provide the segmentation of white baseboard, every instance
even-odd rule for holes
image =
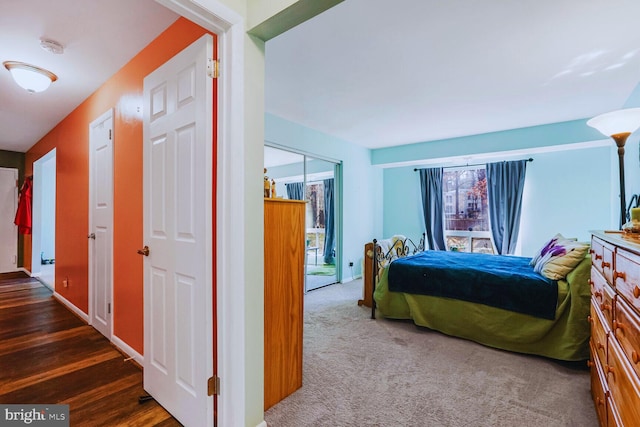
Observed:
[[[143,366],[144,360],[143,356],[136,351],[117,336],[113,335],[111,341],[122,352],[130,357],[141,366]],[[89,316],[83,312],[69,301],[58,293],[54,292],[53,296],[64,305],[71,311],[78,316],[83,320],[89,325]]]
[[[341,283],[346,283],[362,278],[362,277],[361,273],[360,275],[357,274],[353,276],[343,276]]]
[[[64,305],[71,311],[83,320],[88,324],[89,324],[89,319],[87,314],[82,311],[77,307],[57,292],[54,292],[53,296],[60,302]]]
[[[267,425],[266,421],[263,420],[263,421],[256,426],[257,427],[268,427],[268,423]]]
[[[119,350],[127,355],[133,359],[137,363],[141,366],[144,366],[144,357],[140,354],[118,337],[113,334],[111,341]]]
[[[21,271],[29,275],[30,276],[31,276],[31,272],[23,267],[19,267],[18,270],[19,271]]]

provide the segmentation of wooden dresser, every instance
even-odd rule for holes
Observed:
[[[264,199],[264,251],[265,255],[264,334],[265,344],[264,367],[264,409],[266,410],[302,386],[303,315],[305,236],[305,202],[285,199]]]
[[[591,252],[592,260],[591,281],[592,299],[590,320],[591,324],[591,355],[589,363],[591,371],[591,390],[601,426],[613,427],[618,426],[640,426],[640,244],[623,239],[621,234],[616,232],[593,232]]]

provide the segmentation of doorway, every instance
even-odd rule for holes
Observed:
[[[18,243],[18,228],[14,223],[17,208],[18,194],[17,181],[18,183],[18,169],[0,167],[0,273],[16,271],[17,267]]]
[[[32,242],[32,268],[31,275],[38,278],[43,284],[55,291],[55,235],[56,213],[56,149],[54,149],[33,163],[33,189]]]
[[[305,220],[306,225],[305,292],[340,282],[341,272],[340,215],[339,179],[340,163],[335,161],[295,152],[279,147],[264,145],[264,162],[268,179],[275,183],[276,198],[307,200]]]

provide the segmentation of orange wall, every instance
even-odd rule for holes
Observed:
[[[32,174],[33,162],[56,147],[57,167],[56,227],[56,291],[84,312],[88,314],[88,246],[89,124],[110,108],[114,108],[114,178],[113,307],[114,334],[138,352],[143,355],[143,258],[135,252],[143,246],[143,155],[142,100],[143,78],[208,31],[183,18],[179,18],[175,23],[153,41],[26,153],[26,175]],[[31,239],[25,239],[25,268],[31,269]],[[60,285],[66,277],[70,282],[66,289]]]

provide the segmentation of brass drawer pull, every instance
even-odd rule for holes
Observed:
[[[594,286],[595,284],[595,282],[593,280],[589,279],[588,282],[590,285],[590,286]]]
[[[614,271],[614,280],[618,278],[621,278],[623,281],[626,280],[626,276],[625,272],[620,272],[616,271],[615,273]]]
[[[625,328],[626,328],[624,324],[618,321],[614,320],[613,322],[613,326],[614,332],[617,332],[619,329],[624,335]]]
[[[608,262],[602,261],[602,263],[601,264],[603,269],[605,268],[609,268],[611,264]]]
[[[598,254],[595,255],[595,260],[598,260],[603,258],[603,256]]]
[[[596,299],[598,299],[599,298],[602,302],[603,296],[602,292],[598,291],[595,291],[597,292],[593,292],[595,293],[593,294]]]
[[[640,362],[640,358],[637,352],[635,351],[636,350],[632,351],[632,360],[634,364],[638,364]]]
[[[635,298],[639,298],[640,296],[640,288],[636,285],[633,290],[633,294]]]
[[[603,302],[600,306],[601,311],[610,311],[611,309],[611,305],[604,303]]]

